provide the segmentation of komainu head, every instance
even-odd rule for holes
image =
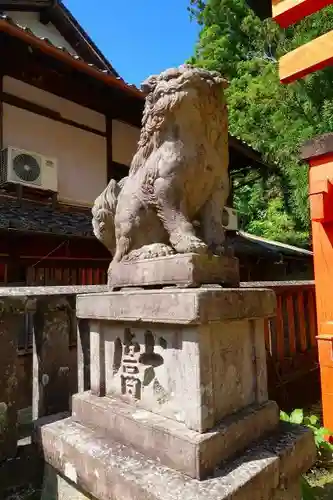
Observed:
[[[219,145],[214,143],[220,137],[225,136],[227,125],[227,113],[223,90],[227,85],[227,81],[216,72],[206,70],[188,65],[183,65],[177,68],[168,69],[160,74],[151,76],[142,84],[141,88],[147,94],[142,122],[142,127],[137,151],[131,165],[130,174],[135,173],[154,150],[161,146],[170,133],[170,127],[181,132],[181,124],[187,123],[194,127],[197,123],[198,134],[209,134],[212,147],[219,149]]]

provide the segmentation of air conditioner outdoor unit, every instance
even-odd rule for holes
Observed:
[[[237,231],[238,229],[238,216],[237,211],[229,207],[224,207],[222,219],[222,223],[225,229],[231,231]]]
[[[57,192],[58,190],[57,159],[46,157],[38,153],[28,151],[9,146],[0,152],[0,185],[7,183],[13,183],[33,187],[38,189]]]

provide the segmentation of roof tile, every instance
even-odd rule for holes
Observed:
[[[3,12],[0,12],[0,20],[7,22],[18,29],[23,31],[33,36],[37,39],[71,56],[75,60],[85,62],[89,67],[93,68],[103,74],[108,75],[113,77],[117,80],[123,83],[129,87],[140,92],[142,91],[137,87],[135,85],[126,83],[121,77],[116,77],[111,71],[99,68],[91,63],[87,63],[83,58],[64,47],[55,45],[51,40],[46,37],[41,37],[37,35],[30,27],[22,25],[18,23],[12,18]]]

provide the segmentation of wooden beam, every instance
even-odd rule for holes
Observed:
[[[5,20],[0,19],[0,31],[20,40],[31,46],[32,49],[36,49],[49,56],[61,62],[65,63],[68,67],[81,73],[88,75],[110,87],[121,91],[121,92],[133,97],[138,98],[144,101],[146,95],[134,86],[127,84],[121,79],[119,79],[110,73],[102,71],[80,59],[75,58],[68,53],[63,51],[52,45],[45,43],[45,41],[37,37],[30,32],[22,29],[15,25],[9,23]]]
[[[280,1],[272,0],[272,8],[273,20],[277,22],[281,27],[285,28],[318,11],[333,3],[333,0],[282,0]]]
[[[74,71],[68,66],[37,51],[29,51],[28,46],[15,38],[11,38],[0,32],[0,57],[2,56],[1,70],[5,74],[41,89],[96,111],[102,114],[111,114],[115,118],[135,126],[141,126],[141,120],[145,100],[130,96],[125,93],[107,86],[97,80]],[[9,61],[15,61],[14,65]]]
[[[0,87],[0,93],[1,107],[3,102],[4,103],[30,112],[47,118],[85,131],[90,133],[104,137],[106,136],[106,132],[103,132],[72,120],[62,117],[60,113],[58,112],[40,105],[26,100],[8,93],[1,91]],[[0,111],[0,117],[1,115],[1,109]]]
[[[106,148],[107,170],[107,178],[106,180],[108,185],[109,181],[113,178],[113,149],[112,128],[112,117],[108,115],[106,117]]]
[[[0,101],[0,151],[3,147],[3,132],[4,126],[3,119],[4,121],[3,114],[3,103],[1,99]],[[3,89],[3,75],[0,71],[0,94],[2,93]]]
[[[6,11],[34,11],[51,7],[55,4],[55,0],[18,0],[12,1],[4,0],[0,0],[0,9]]]
[[[118,182],[125,177],[128,176],[129,171],[129,167],[126,165],[118,163],[114,161],[112,163],[112,178],[116,180]]]
[[[333,31],[330,32],[317,38],[306,44],[292,51],[280,58],[279,65],[279,74],[281,83],[290,83],[316,71],[320,70],[332,64],[333,62]]]

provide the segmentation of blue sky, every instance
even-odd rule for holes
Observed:
[[[157,73],[169,67],[181,64],[192,54],[199,31],[198,27],[194,21],[191,22],[187,10],[190,0],[96,0],[92,3],[85,0],[65,0],[66,5],[93,40],[111,62],[120,75],[128,82],[138,85],[150,74]]]

